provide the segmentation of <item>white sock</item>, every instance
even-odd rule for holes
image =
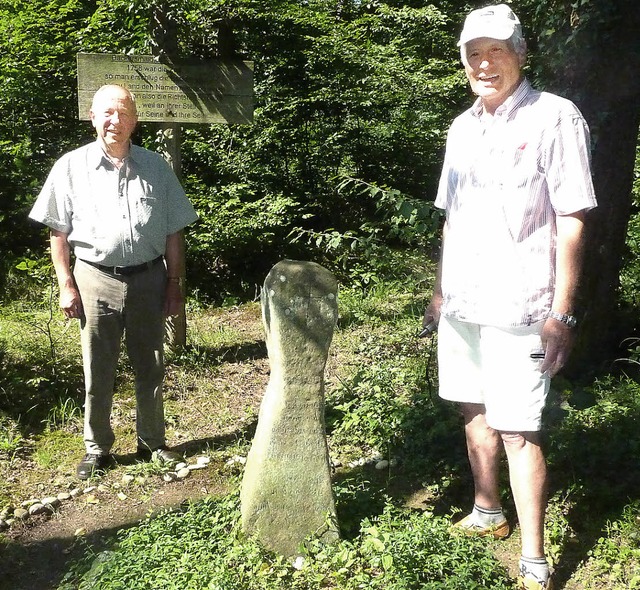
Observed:
[[[474,504],[473,510],[472,512],[474,523],[484,528],[497,525],[505,521],[505,517],[502,508],[492,509],[488,509],[482,508]]]
[[[520,575],[523,577],[527,577],[532,578],[538,582],[546,584],[548,582],[550,575],[549,566],[545,557],[528,558],[528,557],[521,556],[519,564]]]

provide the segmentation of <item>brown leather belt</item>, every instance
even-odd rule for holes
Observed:
[[[136,274],[142,272],[151,268],[162,261],[163,261],[163,256],[159,256],[151,261],[137,265],[129,266],[107,266],[95,262],[84,260],[82,261],[104,272],[114,275],[119,275],[126,276]]]

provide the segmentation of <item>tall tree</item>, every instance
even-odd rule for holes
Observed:
[[[592,164],[598,207],[590,216],[585,256],[581,310],[584,319],[579,343],[569,370],[575,374],[597,370],[629,333],[629,329],[620,322],[619,279],[623,258],[628,221],[631,213],[634,164],[638,147],[638,134],[640,123],[640,44],[638,37],[640,15],[635,0],[522,0],[525,25],[529,21],[537,32],[537,58],[534,68],[538,77],[547,81],[547,88],[572,99],[582,111],[590,126],[592,134]]]
[[[55,157],[90,136],[87,125],[78,125],[69,114],[75,109],[76,96],[68,80],[75,78],[75,53],[78,39],[82,36],[84,25],[92,10],[77,0],[53,0],[35,5],[25,0],[13,0],[0,4],[0,117],[0,249],[3,253],[0,270],[11,260],[37,244],[30,233],[15,229],[23,225],[33,197],[39,189],[44,171]]]

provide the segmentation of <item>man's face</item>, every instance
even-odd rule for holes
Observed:
[[[135,104],[125,89],[113,86],[101,89],[94,98],[90,114],[92,123],[100,139],[108,150],[128,147],[128,143],[137,123],[137,117]]]
[[[520,70],[524,63],[524,57],[516,53],[511,44],[506,41],[484,38],[479,38],[466,43],[466,58],[465,71],[471,86],[472,91],[479,96],[488,112],[492,113],[514,92],[518,85],[521,77]]]

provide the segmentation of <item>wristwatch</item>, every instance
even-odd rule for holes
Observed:
[[[167,277],[167,282],[173,282],[177,283],[182,289],[184,286],[184,278],[182,277]]]
[[[572,328],[576,327],[577,323],[576,317],[572,315],[559,313],[552,310],[549,312],[548,317],[552,318],[565,324],[569,327]]]

